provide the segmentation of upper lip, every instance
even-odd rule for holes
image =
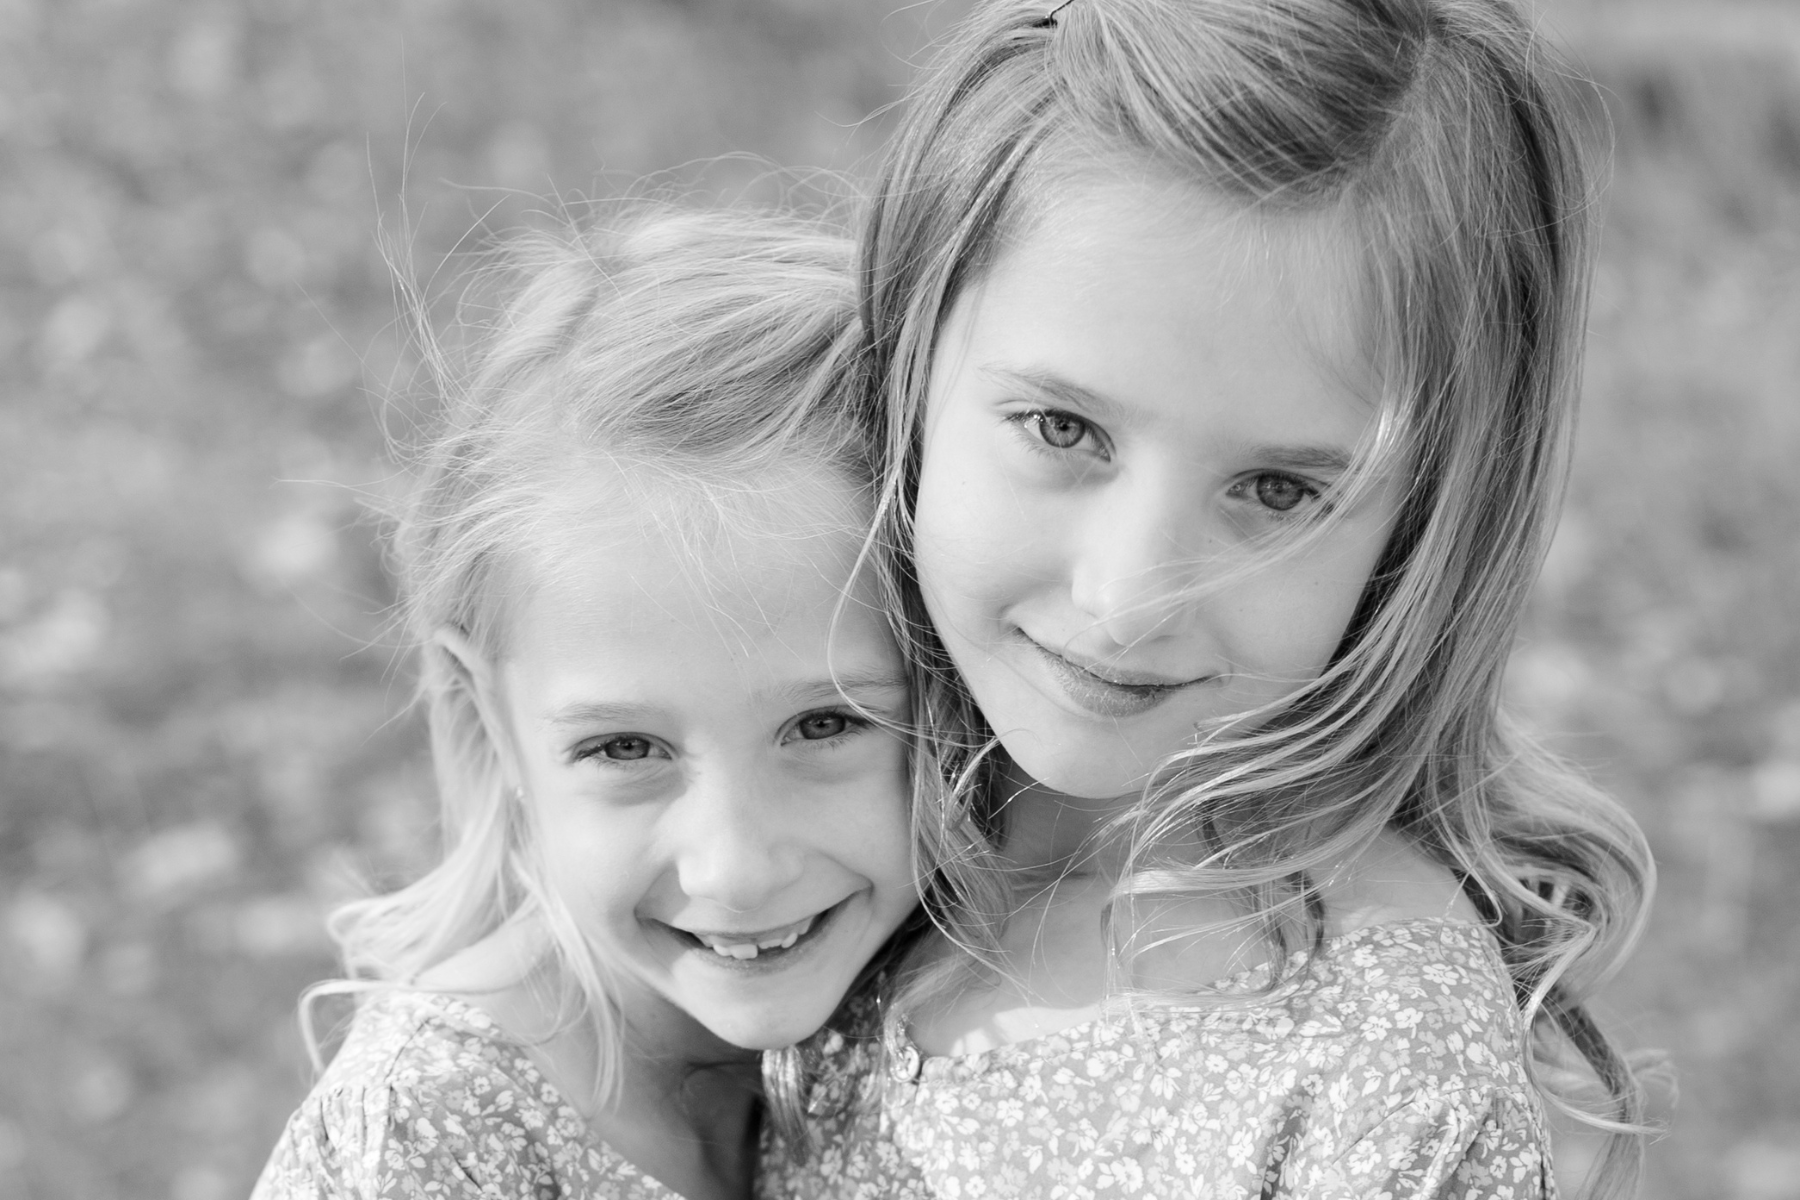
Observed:
[[[1124,688],[1173,690],[1199,682],[1207,676],[1183,678],[1152,672],[1130,670],[1104,664],[1062,651],[1053,650],[1021,631],[1024,637],[1038,650],[1108,685]]]

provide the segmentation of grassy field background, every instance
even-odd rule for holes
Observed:
[[[954,9],[895,9],[894,0],[401,0],[379,5],[349,0],[0,0],[0,1200],[222,1199],[243,1194],[309,1077],[292,1010],[299,989],[333,970],[320,915],[362,879],[391,884],[416,868],[432,847],[429,777],[381,615],[391,596],[360,498],[388,490],[379,394],[407,369],[376,229],[410,212],[421,263],[437,263],[465,237],[528,221],[537,195],[612,197],[644,175],[730,154],[698,175],[716,194],[771,193],[765,163],[852,170],[875,149],[912,56]],[[1629,1044],[1668,1050],[1680,1082],[1657,1102],[1672,1131],[1653,1149],[1643,1195],[1654,1200],[1780,1200],[1800,1193],[1800,546],[1800,3],[1548,0],[1541,11],[1601,80],[1617,150],[1592,333],[1586,421],[1572,502],[1512,677],[1520,701],[1645,822],[1662,863],[1663,891],[1643,949],[1607,991],[1607,1019]]]

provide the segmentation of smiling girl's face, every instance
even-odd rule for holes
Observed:
[[[1328,231],[1309,217],[1279,225],[1212,204],[1184,185],[1089,183],[1061,197],[956,301],[936,341],[927,400],[915,529],[917,566],[927,608],[961,675],[1015,763],[1035,780],[1067,794],[1100,799],[1136,790],[1164,757],[1193,743],[1196,732],[1285,696],[1320,674],[1342,637],[1391,527],[1397,488],[1382,479],[1344,504],[1340,485],[1378,416],[1363,384],[1349,273],[1322,249]],[[1281,536],[1330,511],[1333,518],[1289,554]]]
[[[613,970],[735,1045],[760,1049],[795,1043],[823,1025],[860,970],[916,903],[908,850],[906,751],[902,741],[861,714],[870,712],[901,722],[907,717],[902,665],[871,587],[850,578],[861,535],[849,522],[867,506],[850,488],[829,479],[768,479],[727,519],[677,501],[591,509],[559,525],[579,531],[532,556],[537,568],[512,622],[496,691],[525,801],[533,810],[546,879]]]

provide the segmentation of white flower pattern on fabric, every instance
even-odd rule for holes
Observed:
[[[252,1200],[374,1200],[480,1198],[484,1200],[679,1200],[678,1195],[594,1137],[582,1116],[563,1100],[523,1051],[482,1011],[452,997],[396,989],[373,993],[363,1000],[344,1045],[284,1130],[252,1194]]]
[[[852,1042],[830,1057],[812,1107],[816,1150],[808,1159],[765,1137],[764,1190],[796,1200],[1126,1200],[1130,1198],[1227,1198],[1549,1200],[1554,1197],[1541,1104],[1526,1074],[1524,1030],[1507,972],[1490,931],[1464,921],[1427,919],[1370,927],[1329,940],[1310,966],[1269,996],[1207,1007],[1137,1005],[1061,1033],[968,1056],[927,1058],[913,1080],[881,1074],[873,1044]],[[1227,980],[1223,990],[1247,994],[1267,977],[1261,970]]]

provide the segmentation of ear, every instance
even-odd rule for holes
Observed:
[[[445,625],[433,633],[432,644],[445,653],[458,684],[470,697],[485,732],[497,756],[508,787],[516,789],[523,784],[520,758],[505,711],[496,664],[459,629]]]

